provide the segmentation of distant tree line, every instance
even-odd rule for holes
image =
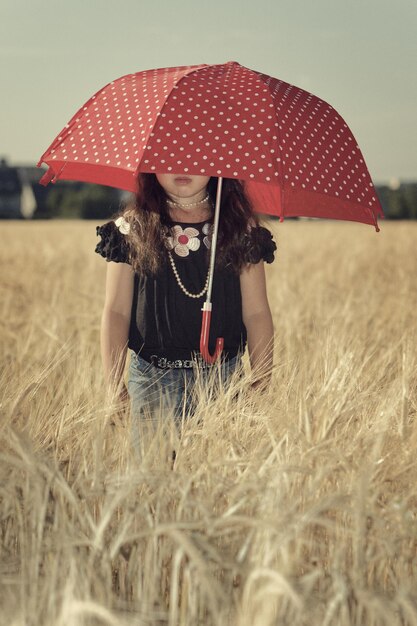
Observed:
[[[119,210],[122,200],[122,195],[120,191],[110,187],[65,181],[60,181],[48,189],[45,200],[33,216],[37,218],[70,218],[93,219],[107,219],[114,215]],[[403,183],[396,188],[386,185],[376,186],[377,193],[387,219],[417,219],[417,183]]]
[[[34,216],[35,219],[69,218],[84,219],[106,219],[111,217],[119,211],[121,200],[121,191],[110,187],[92,184],[78,183],[66,181],[61,181],[47,188],[47,192],[44,202],[37,210]]]
[[[32,218],[37,219],[69,218],[103,220],[109,219],[116,214],[132,195],[127,192],[103,185],[96,185],[78,181],[60,180],[46,186],[40,185],[39,180],[46,170],[32,165],[9,165],[7,158],[0,156],[0,219]],[[401,182],[397,179],[392,179],[389,184],[375,185],[386,219],[417,219],[417,182]]]
[[[417,183],[404,183],[395,188],[388,186],[376,186],[377,193],[387,219],[417,219]]]

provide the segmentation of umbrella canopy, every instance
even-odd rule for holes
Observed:
[[[200,350],[207,362],[214,362],[222,352],[223,339],[218,337],[214,356],[208,350],[211,310],[211,296],[222,178],[245,180],[246,190],[257,212],[278,216],[298,216],[343,219],[373,224],[378,231],[377,217],[383,212],[360,150],[346,123],[330,105],[312,94],[278,79],[242,66],[235,62],[224,64],[164,68],[129,74],[109,83],[82,106],[43,154],[37,165],[45,163],[50,167],[40,182],[45,185],[60,179],[76,180],[107,185],[135,192],[138,173],[184,173],[218,177],[219,182],[216,202],[207,297],[203,310]]]
[[[278,79],[242,66],[235,62],[216,65],[200,65],[149,70],[124,76],[108,84],[83,105],[59,134],[39,160],[38,166],[44,163],[50,167],[41,180],[42,185],[60,179],[77,180],[107,185],[135,192],[138,172],[183,173],[240,179],[245,181],[247,191],[257,211],[281,217],[298,216],[341,219],[373,224],[378,231],[377,217],[383,213],[370,176],[358,145],[344,120],[329,104],[310,93]]]

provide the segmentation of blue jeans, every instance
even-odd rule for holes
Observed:
[[[127,386],[131,405],[132,431],[132,445],[139,452],[140,442],[145,430],[154,432],[158,424],[161,420],[173,423],[179,427],[182,419],[193,414],[195,407],[196,392],[200,383],[208,383],[211,389],[218,391],[225,387],[232,374],[241,364],[241,358],[238,356],[228,361],[224,361],[207,368],[161,369],[146,361],[134,352],[130,351],[131,357],[129,369]]]

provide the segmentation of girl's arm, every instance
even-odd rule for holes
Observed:
[[[109,392],[116,391],[121,381],[125,365],[133,296],[134,272],[129,264],[125,263],[108,262],[107,266],[105,302],[101,320],[101,353],[106,383]],[[125,386],[123,386],[121,397],[126,399],[127,393]]]
[[[269,383],[273,361],[274,331],[271,313],[267,297],[264,262],[262,261],[257,264],[247,264],[241,272],[240,280],[242,299],[242,307],[243,319],[247,332],[248,348],[252,372],[255,378],[255,386],[263,386]]]

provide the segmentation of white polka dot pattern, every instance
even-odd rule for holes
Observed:
[[[346,123],[331,106],[312,94],[282,81],[249,69],[234,62],[223,64],[158,69],[131,74],[114,81],[95,94],[76,114],[41,158],[52,169],[45,177],[45,185],[52,177],[91,181],[134,191],[137,172],[185,173],[229,177],[247,181],[248,192],[260,211],[278,215],[308,215],[362,221],[376,225],[376,216],[382,213],[371,179],[358,146]]]

